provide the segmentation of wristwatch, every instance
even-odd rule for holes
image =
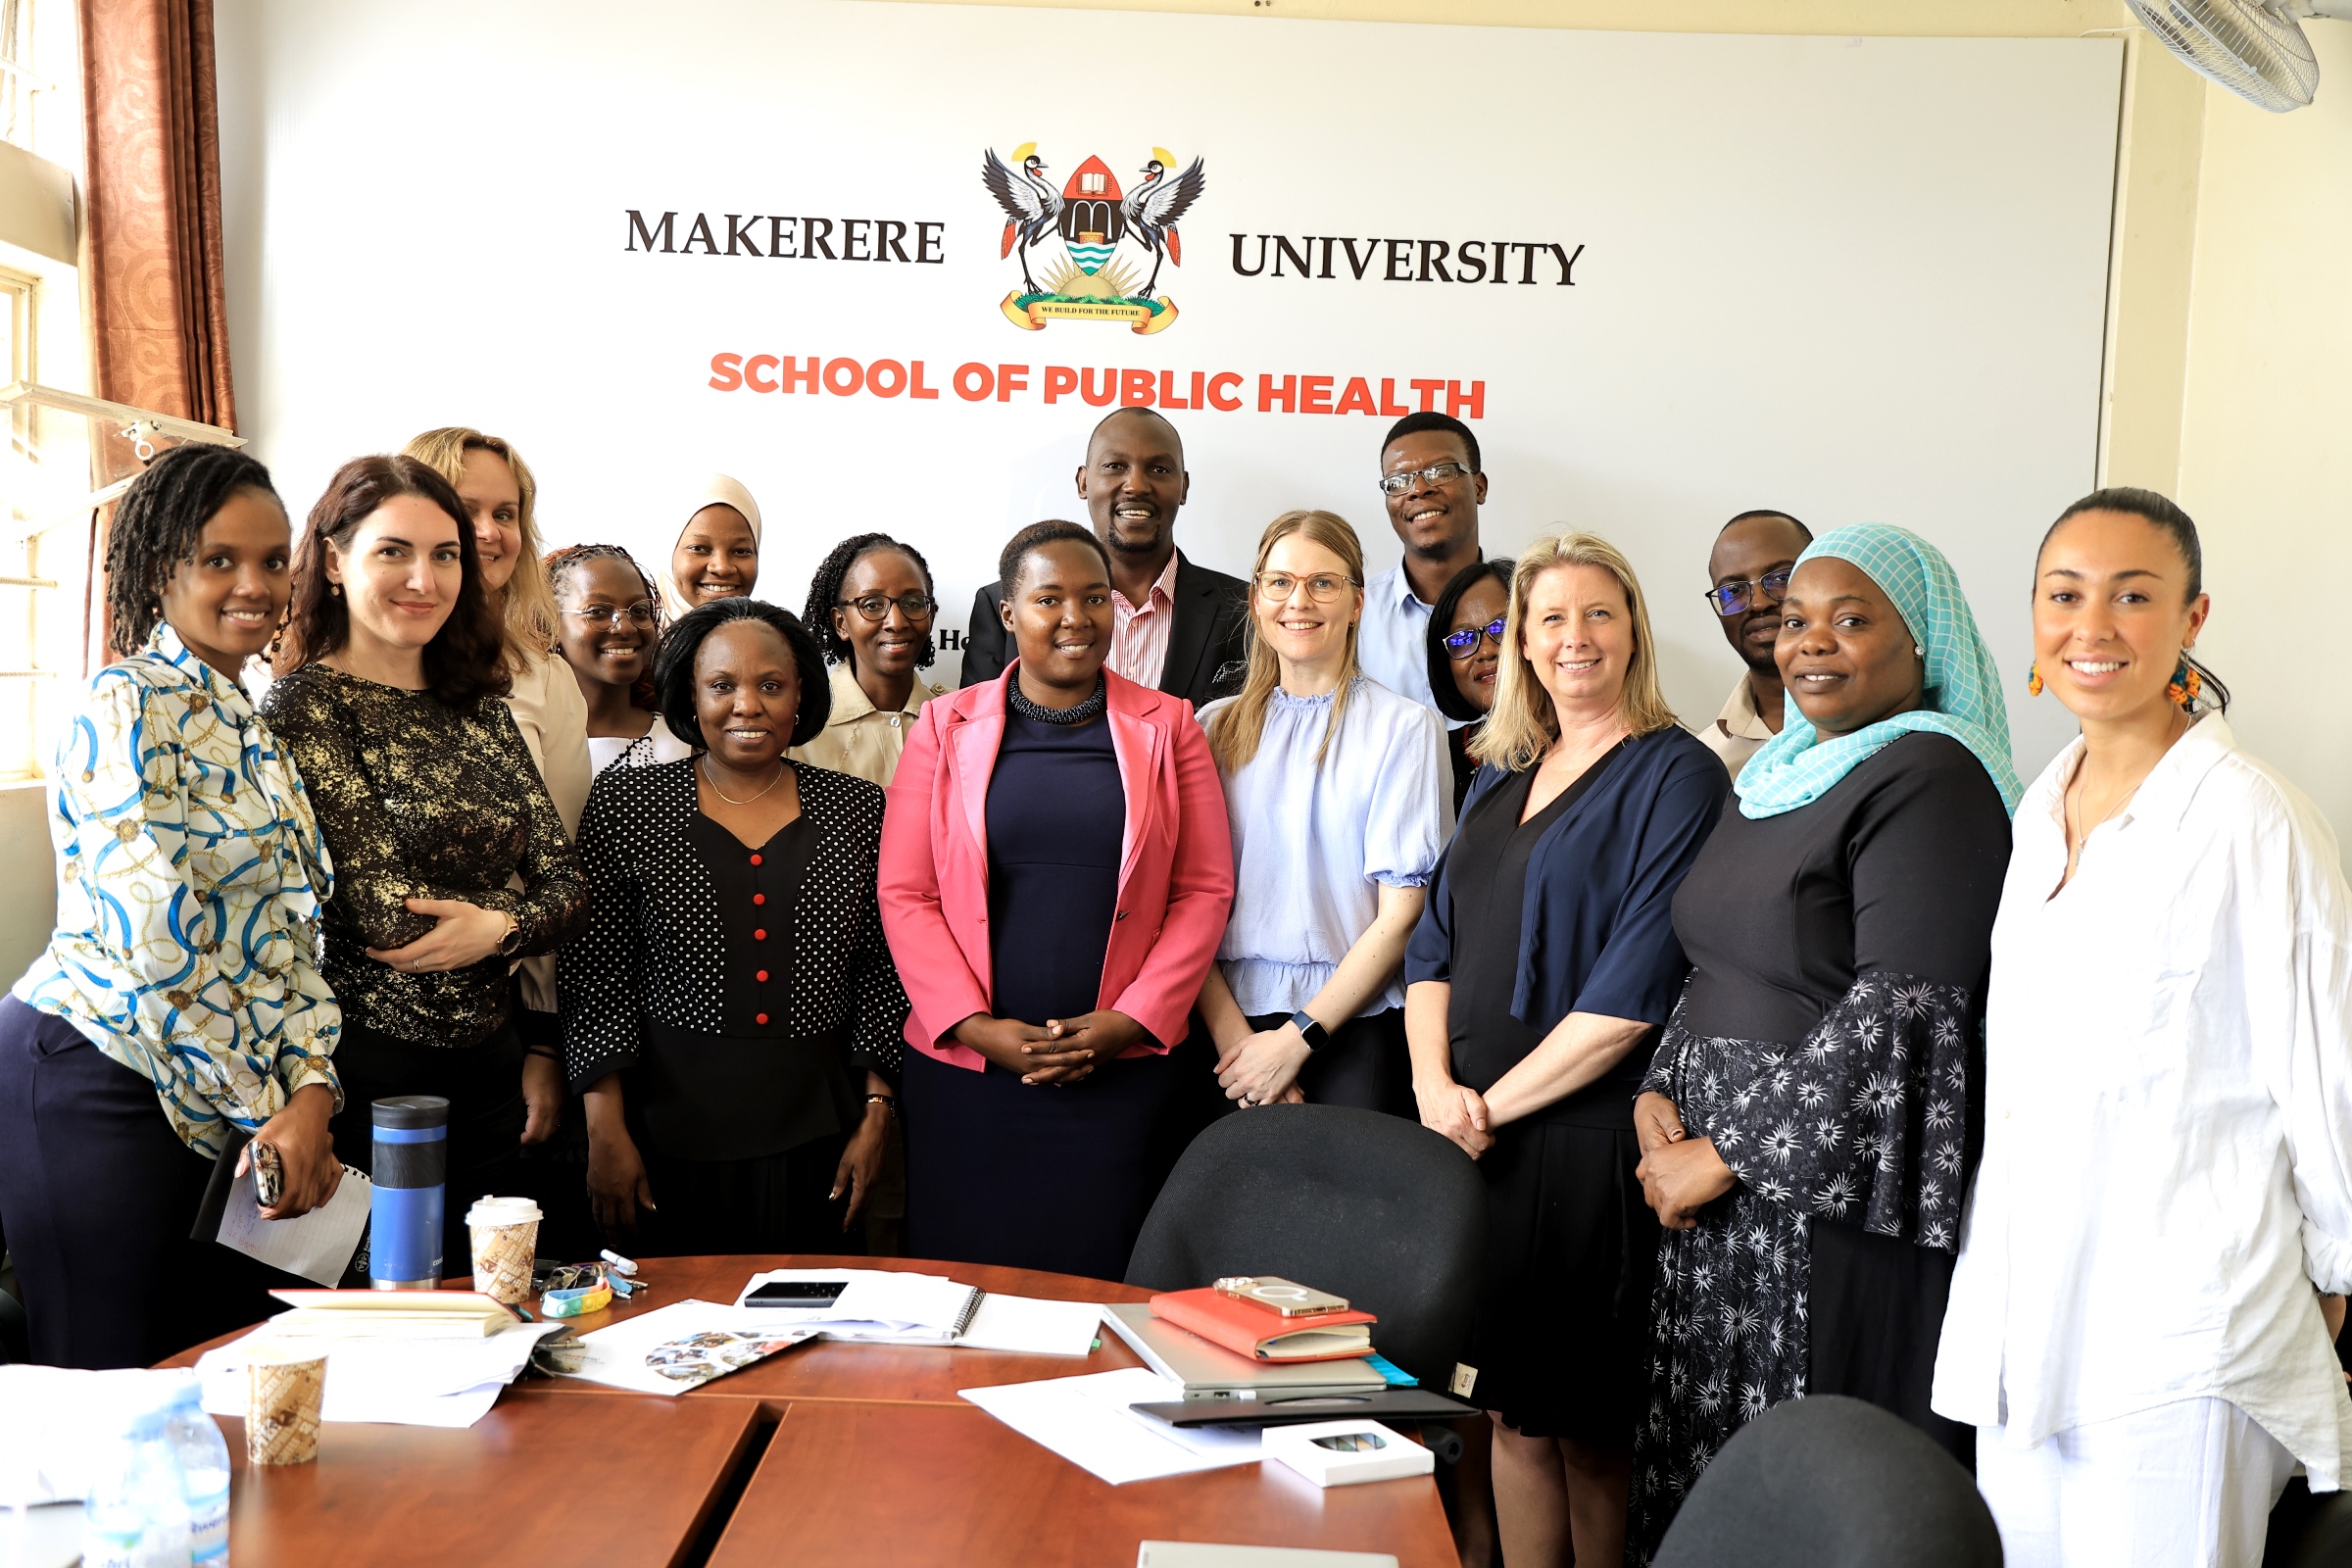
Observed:
[[[1318,1052],[1330,1043],[1330,1034],[1323,1025],[1301,1008],[1292,1014],[1291,1021],[1298,1030],[1310,1052]]]
[[[495,946],[494,953],[501,956],[513,956],[522,944],[523,934],[515,916],[510,912],[505,915],[509,922],[508,929]]]

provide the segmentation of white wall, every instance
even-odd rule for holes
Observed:
[[[1736,511],[1777,505],[1812,522],[1900,521],[1948,550],[2013,680],[2021,764],[2035,767],[2066,732],[2061,716],[2024,707],[2025,598],[2009,588],[2044,518],[2094,481],[2122,52],[2114,38],[1959,39],[1701,36],[843,4],[711,4],[675,11],[648,37],[620,3],[576,5],[556,33],[538,9],[239,0],[222,7],[224,178],[239,403],[247,432],[299,509],[341,459],[461,420],[514,437],[539,472],[546,539],[614,538],[667,553],[681,480],[713,466],[744,477],[770,515],[761,595],[797,607],[814,562],[845,532],[889,526],[930,554],[955,625],[1013,526],[1076,510],[1068,479],[1098,411],[1084,406],[731,395],[706,385],[712,351],[927,358],[935,387],[962,360],[1243,370],[1483,379],[1489,547],[1506,552],[1558,525],[1592,527],[1626,547],[1652,592],[1670,699],[1693,719],[1712,715],[1738,669],[1698,596],[1712,533]],[[1186,314],[1159,336],[1073,322],[1018,333],[994,309],[1018,272],[995,254],[1001,221],[977,180],[980,148],[1036,138],[1059,181],[1091,150],[1125,177],[1154,144],[1205,156],[1211,184],[1160,287]],[[1294,505],[1328,506],[1356,522],[1376,570],[1397,552],[1371,485],[1383,418],[1307,416],[1178,414],[1196,485],[1179,535],[1197,558],[1240,571],[1265,520]],[[1227,231],[1529,237],[1589,244],[1573,290],[1249,281],[1231,272]],[[726,212],[766,205],[948,219],[947,266],[868,269],[623,253],[625,209]],[[1328,115],[1405,59],[1434,79],[1483,82],[1474,124]],[[1052,89],[1113,60],[1151,58],[1154,93],[1079,101]]]
[[[2347,663],[2339,633],[2345,585],[2352,580],[2352,23],[2306,22],[2323,73],[2316,104],[2286,116],[2272,117],[2214,87],[2205,96],[2179,497],[2201,526],[2215,610],[2200,650],[2234,688],[2232,718],[2240,738],[2315,797],[2342,836],[2352,833],[2352,730],[2333,710]]]

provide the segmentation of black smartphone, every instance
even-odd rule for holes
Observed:
[[[831,1306],[846,1288],[847,1281],[782,1280],[765,1283],[743,1299],[746,1306],[790,1308],[813,1308]]]

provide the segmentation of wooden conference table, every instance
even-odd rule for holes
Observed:
[[[1256,1464],[1110,1487],[957,1398],[956,1389],[1133,1367],[1139,1360],[1109,1332],[1086,1358],[817,1341],[673,1398],[568,1379],[519,1382],[471,1429],[338,1424],[323,1428],[318,1464],[257,1471],[244,1465],[242,1422],[222,1418],[232,1456],[232,1550],[238,1568],[501,1562],[631,1568],[957,1564],[985,1568],[1130,1568],[1142,1540],[1178,1540],[1392,1552],[1405,1568],[1449,1568],[1457,1559],[1434,1485],[1427,1477],[1321,1490],[1278,1464]],[[731,1302],[752,1271],[787,1267],[861,1266],[937,1272],[999,1293],[1102,1302],[1146,1300],[1149,1292],[1105,1282],[1020,1270],[899,1259],[742,1256],[646,1259],[647,1296],[572,1321],[584,1333],[686,1298]],[[165,1364],[190,1365],[208,1343]]]

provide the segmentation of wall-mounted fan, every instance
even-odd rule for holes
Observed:
[[[2297,19],[2316,16],[2352,21],[2352,0],[2125,0],[2131,11],[2167,46],[2194,70],[2268,112],[2282,113],[2311,104],[2320,77],[2316,58]]]

